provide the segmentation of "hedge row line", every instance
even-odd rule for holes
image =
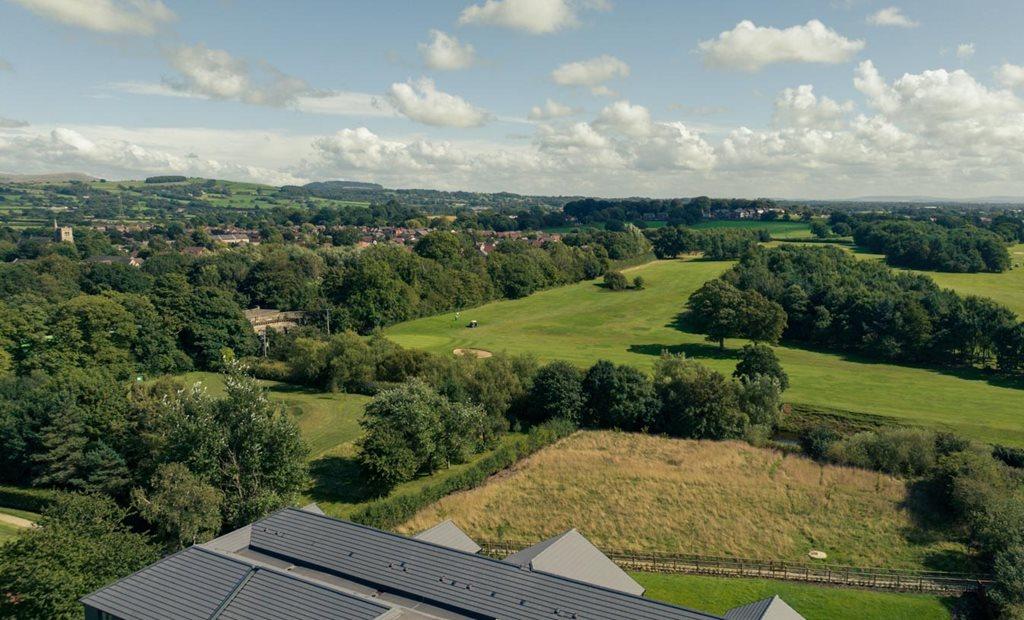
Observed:
[[[41,512],[55,500],[59,492],[51,489],[35,488],[27,488],[14,486],[0,485],[0,507],[36,512]]]
[[[463,471],[426,487],[415,493],[397,494],[374,501],[349,517],[352,521],[382,529],[392,529],[411,518],[421,509],[454,492],[471,489],[483,484],[489,477],[512,466],[520,460],[569,435],[576,430],[573,425],[562,420],[553,420],[532,428],[526,436],[498,448]]]

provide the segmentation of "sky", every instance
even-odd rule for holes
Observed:
[[[921,195],[957,198],[1024,195],[1024,11],[1017,0],[772,0],[378,0],[361,2],[318,0],[0,0],[0,173],[84,172],[112,180],[173,173],[280,185],[334,179],[380,182],[389,187],[508,191],[530,194],[667,197],[696,195],[825,199],[868,196]]]

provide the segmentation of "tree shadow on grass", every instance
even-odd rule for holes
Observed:
[[[716,345],[709,343],[685,343],[672,345],[662,344],[633,344],[628,347],[628,352],[646,355],[660,356],[664,353],[675,355],[682,354],[687,358],[720,359],[738,360],[740,356],[740,351],[732,349],[721,349]]]
[[[345,457],[332,455],[319,458],[310,463],[310,472],[313,482],[309,495],[314,501],[318,501],[354,504],[374,499],[378,496],[363,483],[358,463],[354,457]]]
[[[912,545],[927,545],[946,542],[956,542],[962,540],[962,533],[950,526],[948,510],[937,498],[937,490],[934,482],[927,480],[919,480],[909,484],[907,496],[901,506],[906,510],[911,519],[911,525],[903,531],[903,535]],[[927,552],[922,561],[925,567],[930,570],[948,572],[979,572],[982,568],[975,557],[961,550],[953,549],[937,549]]]

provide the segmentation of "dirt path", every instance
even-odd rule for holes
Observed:
[[[35,527],[36,525],[33,521],[12,515],[0,513],[0,522],[15,526],[24,528]]]

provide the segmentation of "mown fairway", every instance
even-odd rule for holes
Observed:
[[[942,288],[949,288],[966,295],[974,295],[991,298],[1015,311],[1020,317],[1024,317],[1024,243],[1010,248],[1011,259],[1014,267],[1009,271],[997,274],[987,273],[962,274],[931,272],[918,272],[931,276]]]
[[[768,560],[807,561],[811,549],[824,550],[833,563],[896,568],[964,568],[966,559],[963,546],[922,535],[912,543],[907,534],[916,530],[906,482],[890,476],[852,468],[820,464],[809,459],[739,442],[701,442],[638,434],[606,432],[581,432],[519,463],[510,475],[498,477],[481,487],[452,495],[421,511],[398,531],[416,533],[450,517],[473,538],[529,544],[576,527],[598,547],[611,550],[720,555]]]
[[[727,262],[673,260],[652,262],[626,271],[628,276],[642,275],[646,281],[646,290],[610,292],[594,281],[544,291],[520,300],[495,302],[476,309],[462,311],[459,321],[450,313],[403,323],[386,330],[386,334],[401,345],[450,354],[457,347],[535,354],[540,360],[565,359],[587,366],[600,358],[650,368],[661,351],[682,352],[723,372],[732,372],[742,341],[727,341],[724,353],[699,334],[682,331],[675,324],[690,294],[706,281],[718,276],[732,264]],[[792,381],[786,400],[827,410],[859,412],[889,417],[908,423],[948,429],[985,441],[1024,447],[1024,391],[937,370],[894,365],[781,345],[777,352]],[[465,328],[470,319],[480,321],[477,329]]]
[[[634,573],[633,577],[647,589],[646,597],[711,612],[721,614],[732,608],[776,595],[781,596],[787,603],[808,620],[948,620],[951,616],[947,603],[951,605],[955,601],[929,595],[879,592],[851,589],[830,588],[786,582],[751,579],[727,579],[701,576]]]

